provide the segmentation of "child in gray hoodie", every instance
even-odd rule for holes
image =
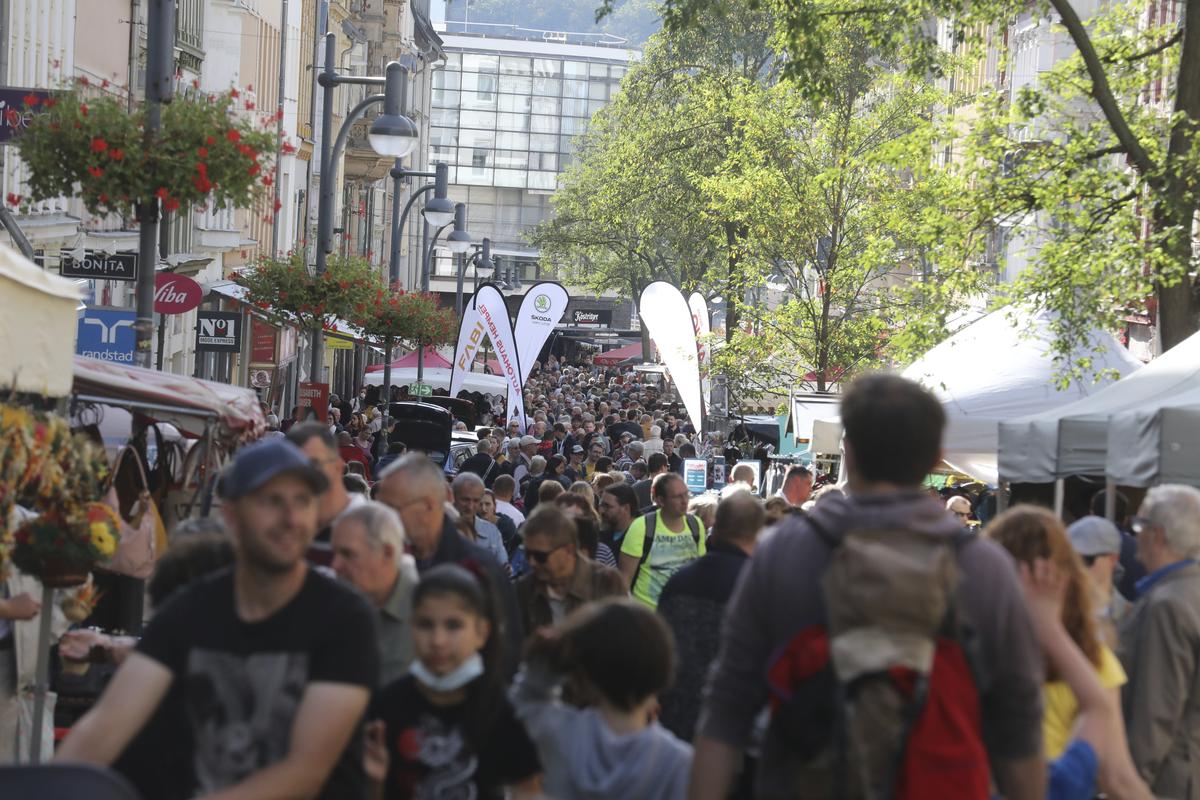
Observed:
[[[591,800],[637,798],[641,800],[682,800],[686,794],[693,749],[651,719],[659,693],[668,687],[673,671],[674,654],[670,631],[655,613],[631,600],[607,600],[585,605],[552,630],[539,632],[528,647],[525,663],[511,690],[511,701],[537,748],[544,767],[543,788],[546,797],[556,800]],[[592,707],[580,709],[560,701],[560,686],[568,676],[578,676],[596,698]]]

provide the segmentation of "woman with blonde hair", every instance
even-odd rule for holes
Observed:
[[[1061,614],[1062,625],[1093,667],[1113,703],[1120,705],[1120,688],[1127,680],[1119,661],[1100,636],[1093,611],[1089,579],[1081,561],[1072,546],[1062,522],[1047,509],[1022,504],[998,516],[985,528],[984,534],[1003,547],[1021,564],[1031,569],[1038,560],[1050,561],[1067,580]],[[1044,713],[1043,726],[1045,753],[1048,760],[1059,757],[1069,743],[1078,710],[1076,699],[1067,685],[1052,671],[1048,670],[1044,693]]]
[[[570,485],[568,491],[575,494],[578,494],[586,498],[594,510],[595,508],[595,496],[591,484],[582,480],[578,480]]]

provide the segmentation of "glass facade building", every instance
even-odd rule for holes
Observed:
[[[433,73],[429,163],[444,162],[449,165],[451,199],[468,204],[468,229],[476,243],[490,237],[498,268],[517,266],[523,281],[538,277],[537,252],[526,242],[526,235],[552,213],[550,198],[556,188],[559,175],[572,161],[576,137],[585,131],[589,118],[613,98],[633,53],[622,48],[514,38],[443,34],[446,59]],[[439,245],[433,269],[434,279],[455,276],[455,269],[447,251]]]

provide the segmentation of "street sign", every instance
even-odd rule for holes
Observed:
[[[312,408],[316,414],[318,421],[327,422],[329,395],[329,383],[315,383],[301,382],[298,386],[298,397],[297,404],[303,408]]]
[[[83,259],[77,261],[66,252],[62,252],[60,260],[60,274],[64,277],[91,279],[102,279],[122,281],[136,281],[139,255],[133,252],[109,254],[103,254],[87,249]]]
[[[154,312],[161,314],[180,314],[189,312],[199,306],[203,298],[203,290],[197,282],[187,276],[166,272],[155,275]]]
[[[430,384],[420,383],[414,383],[410,385],[409,390],[410,396],[427,397],[432,396],[433,388]]]
[[[86,357],[126,364],[133,364],[136,339],[133,326],[136,319],[136,312],[123,309],[111,309],[87,308],[78,322],[76,353]]]
[[[196,349],[200,351],[236,353],[240,351],[241,335],[241,314],[237,312],[202,311],[198,315]]]
[[[707,485],[707,461],[704,459],[684,459],[684,477],[685,483],[690,493],[695,494],[699,494],[705,492]]]

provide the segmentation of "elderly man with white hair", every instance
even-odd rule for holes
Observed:
[[[663,453],[662,427],[657,424],[650,426],[650,436],[643,443],[644,456],[648,459],[653,453]]]
[[[1181,485],[1164,485],[1150,489],[1131,525],[1137,537],[1137,555],[1149,573],[1137,583],[1138,599],[1119,629],[1120,659],[1129,679],[1123,690],[1122,702],[1131,754],[1136,767],[1156,797],[1200,799],[1200,565],[1200,489]]]
[[[369,501],[346,510],[334,523],[331,540],[333,555],[332,567],[339,577],[362,592],[378,611],[378,632],[381,655],[380,685],[384,685],[404,675],[414,657],[411,632],[411,597],[419,576],[413,558],[405,553],[406,538],[403,525],[397,513],[382,503]]]

